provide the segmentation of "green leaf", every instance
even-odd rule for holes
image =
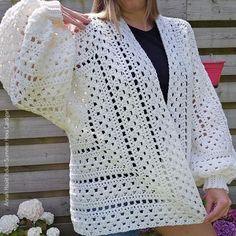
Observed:
[[[8,235],[10,236],[18,236],[18,233],[16,229],[14,232],[13,230],[13,232]]]
[[[47,229],[47,224],[45,220],[38,219],[35,223],[35,227],[39,227],[43,230],[41,231],[46,231]]]
[[[7,236],[7,234],[1,233],[0,232],[0,236]]]
[[[18,236],[25,236],[26,235],[25,230],[24,230],[20,228],[18,230]]]

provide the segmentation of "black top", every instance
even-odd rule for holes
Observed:
[[[168,60],[167,57],[161,38],[157,25],[155,23],[153,28],[152,29],[148,31],[144,31],[129,25],[128,23],[128,25],[134,35],[136,39],[144,50],[151,61],[156,70],[158,76],[161,89],[166,103],[167,103],[168,86],[169,80]]]

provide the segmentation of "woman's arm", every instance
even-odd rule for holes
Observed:
[[[0,80],[3,84],[3,88],[7,91],[14,105],[20,109],[26,110],[43,116],[62,129],[66,129],[67,105],[73,77],[73,71],[75,60],[76,47],[75,46],[75,41],[70,30],[64,26],[60,3],[59,1],[22,0],[7,10],[0,25]]]
[[[232,140],[227,121],[221,103],[201,60],[193,30],[190,24],[186,20],[187,28],[187,33],[190,57],[191,57],[193,83],[192,112],[192,143],[191,162],[190,164],[193,175],[198,186],[203,184],[203,190],[211,188],[223,188],[228,192],[229,190],[227,185],[234,179],[236,178],[236,153],[232,143]]]

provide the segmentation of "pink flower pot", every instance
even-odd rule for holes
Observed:
[[[223,60],[203,60],[202,62],[211,80],[213,85],[215,88],[218,87],[220,79],[221,74],[224,66],[225,61]]]

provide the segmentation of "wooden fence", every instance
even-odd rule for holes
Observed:
[[[26,111],[20,110],[13,106],[8,95],[0,84],[0,191],[1,215],[6,214],[15,214],[19,203],[26,199],[37,198],[42,201],[46,211],[52,211],[55,215],[55,225],[61,229],[63,235],[78,235],[73,230],[70,219],[69,206],[69,149],[68,140],[64,131],[60,129],[42,117]],[[157,2],[162,15],[177,17],[188,20],[194,28],[195,33],[200,54],[203,60],[213,53],[216,59],[222,59],[226,60],[225,66],[221,78],[221,82],[217,90],[225,112],[233,139],[234,145],[236,147],[236,0],[169,0],[162,0]],[[9,206],[4,206],[6,195],[4,191],[4,170],[5,143],[4,139],[6,123],[6,118],[9,114],[9,157],[10,157],[8,198]],[[62,1],[64,5],[82,12],[89,12],[92,2],[91,0],[85,1],[85,5],[82,4],[83,1],[67,0],[69,1]],[[3,15],[7,8],[11,6],[10,0],[0,0],[0,17]],[[236,181],[233,181],[230,186],[230,196],[234,203],[233,208],[236,204]],[[202,187],[199,188],[202,195]]]

